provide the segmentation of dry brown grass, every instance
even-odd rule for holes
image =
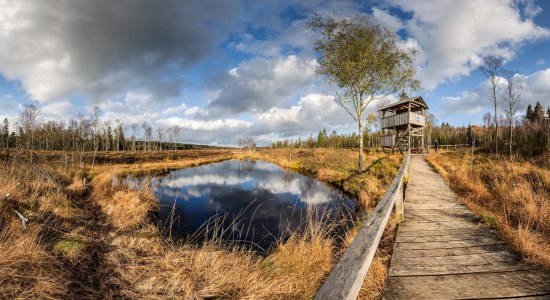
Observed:
[[[151,211],[158,209],[158,202],[151,190],[147,187],[139,189],[131,189],[128,185],[122,184],[113,186],[113,178],[116,170],[97,175],[92,182],[94,200],[98,203],[109,221],[117,230],[127,230],[134,229],[149,222],[148,215]]]
[[[111,243],[115,250],[110,253],[109,258],[120,277],[123,295],[132,298],[172,298],[195,299],[209,298],[222,299],[308,299],[312,297],[319,286],[322,279],[332,268],[332,242],[326,229],[320,223],[310,222],[303,232],[296,232],[286,241],[281,241],[272,253],[265,257],[259,257],[253,251],[240,248],[225,248],[218,240],[208,241],[201,245],[176,245],[161,238],[157,227],[149,225],[137,231],[116,236]]]
[[[77,177],[74,177],[72,183],[66,188],[67,194],[71,196],[73,198],[83,197],[87,190],[85,183],[85,179]]]
[[[65,169],[62,164],[51,164],[51,158],[37,157],[49,164],[20,165],[5,163],[0,166],[0,196],[10,192],[9,199],[0,202],[0,298],[139,298],[162,299],[169,298],[192,299],[208,298],[225,299],[308,299],[312,297],[328,274],[342,252],[336,237],[327,233],[330,229],[310,220],[304,231],[293,233],[264,257],[244,248],[232,248],[216,239],[200,245],[181,245],[163,236],[159,228],[149,221],[148,213],[155,208],[156,201],[148,188],[131,189],[123,184],[113,186],[113,177],[123,174],[153,174],[179,168],[189,167],[235,157],[228,151],[211,151],[203,157],[196,151],[191,155],[182,155],[180,160],[162,159],[152,156],[143,163],[95,166],[93,174],[88,174],[88,165],[81,169]],[[345,189],[348,193],[359,196],[365,208],[372,207],[396,173],[401,157],[374,153],[367,155],[367,171],[360,174],[355,173],[355,151],[316,149],[314,154],[310,149],[295,153],[288,159],[283,151],[264,150],[246,155],[275,162],[283,166],[311,174],[324,181]],[[384,275],[389,256],[381,249],[367,278],[368,295],[379,295],[377,291],[383,289]],[[18,209],[30,219],[30,227],[24,230],[12,209]],[[105,160],[127,161],[123,155],[116,155]]]
[[[428,160],[443,177],[447,179],[451,187],[461,198],[467,206],[482,217],[489,225],[498,228],[504,238],[510,243],[528,260],[550,268],[550,170],[546,167],[549,162],[542,161],[535,164],[525,161],[511,161],[507,158],[476,154],[472,162],[472,155],[468,153],[443,154],[427,156]]]
[[[156,208],[157,202],[153,195],[149,195],[133,191],[117,191],[112,196],[99,201],[105,214],[107,215],[111,222],[117,229],[126,230],[142,225],[147,222],[147,217],[148,213]]]
[[[24,230],[16,220],[12,220],[9,224],[0,229],[0,298],[7,299],[57,299],[62,298],[67,294],[69,281],[59,261],[52,255],[46,251],[39,241],[40,229],[37,225]]]
[[[12,168],[4,165],[0,165],[0,298],[7,299],[53,299],[62,298],[68,293],[69,279],[63,265],[48,249],[51,246],[42,239],[44,229],[41,223],[33,224],[34,220],[46,219],[54,217],[66,209],[65,197],[57,192],[58,178],[49,178],[50,174],[43,172],[38,172],[31,166],[20,166]],[[25,229],[15,211],[22,213],[31,221]]]

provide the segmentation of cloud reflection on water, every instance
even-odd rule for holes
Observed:
[[[324,210],[346,207],[353,209],[354,203],[346,198],[338,191],[315,179],[285,170],[273,164],[261,161],[246,161],[233,160],[174,171],[153,180],[153,188],[161,203],[159,216],[165,225],[175,200],[174,216],[178,219],[172,230],[182,235],[193,233],[213,216],[226,213],[228,223],[232,222],[236,215],[240,215],[238,222],[240,228],[234,228],[240,239],[260,244],[267,248],[274,239],[269,237],[277,236],[287,230],[302,226],[308,206],[314,205]]]

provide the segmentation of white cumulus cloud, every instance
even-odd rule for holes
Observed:
[[[431,90],[447,80],[467,75],[478,66],[483,56],[491,54],[497,55],[509,60],[513,58],[520,47],[527,42],[549,38],[550,31],[535,24],[531,18],[538,10],[528,1],[527,5],[521,1],[505,0],[464,1],[428,0],[413,1],[401,0],[391,0],[391,4],[400,7],[403,11],[412,13],[412,18],[405,21],[405,27],[411,38],[415,39],[421,47],[418,59],[418,74],[425,88]],[[531,10],[527,17],[521,15],[521,7]]]

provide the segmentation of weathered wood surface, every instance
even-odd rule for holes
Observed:
[[[437,173],[427,163],[422,156],[412,155],[410,159],[410,172],[404,205],[405,209],[405,222],[399,225],[388,279],[383,299],[500,299],[504,298],[539,299],[550,299],[550,271],[541,269],[521,261],[520,257],[511,250],[509,246],[488,227],[481,223],[480,219],[465,207]]]
[[[321,287],[314,298],[317,300],[356,299],[376,251],[384,230],[393,208],[395,205],[397,216],[403,209],[403,180],[408,171],[408,162],[411,154],[407,154],[404,159],[396,177],[357,235]]]

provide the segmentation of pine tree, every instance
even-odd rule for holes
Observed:
[[[541,104],[537,100],[537,102],[534,109],[533,117],[533,121],[539,122],[543,121],[544,117],[544,112]]]
[[[8,144],[8,148],[16,148],[17,144],[17,138],[15,132],[12,131],[9,137]]]
[[[317,146],[320,147],[326,147],[328,136],[326,129],[322,129],[324,130],[319,131],[317,139]]]
[[[534,112],[533,111],[531,104],[528,104],[526,113],[525,118],[525,120],[533,121]]]
[[[472,145],[473,139],[473,134],[471,124],[469,124],[467,128],[467,134],[468,144]]]
[[[122,124],[119,124],[117,128],[115,129],[116,143],[116,150],[118,151],[125,150],[125,140],[124,131],[122,127]]]

